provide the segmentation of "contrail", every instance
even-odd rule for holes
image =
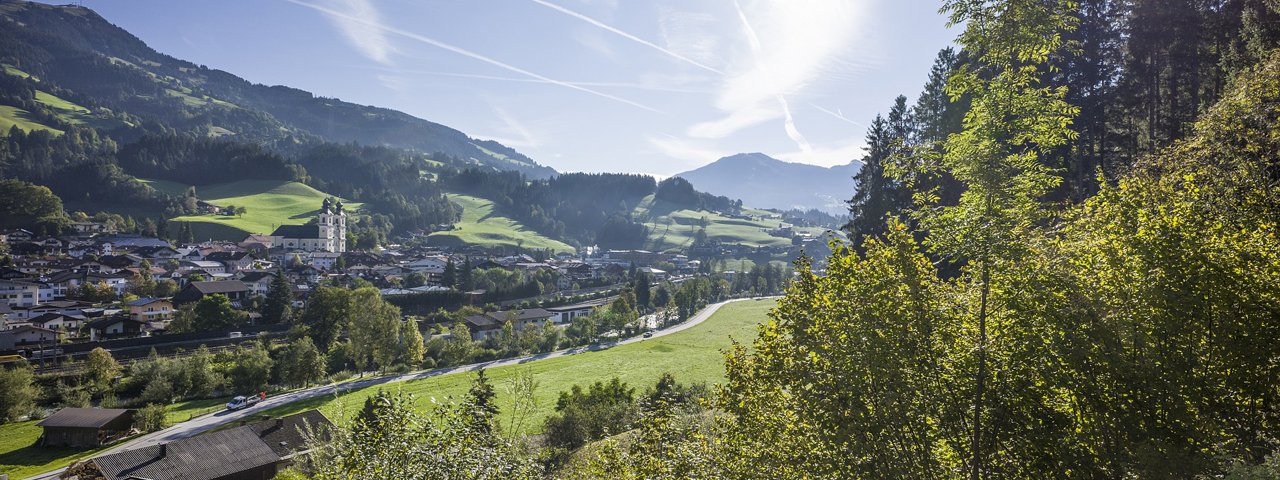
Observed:
[[[414,40],[508,70],[517,73],[546,82],[615,101],[656,113],[663,113],[658,110],[629,100],[580,86],[557,80],[508,64],[474,52],[407,31],[363,19],[324,7],[297,0],[284,0],[291,3],[372,27],[390,33]]]
[[[784,130],[788,137],[795,142],[802,152],[807,154],[813,151],[812,147],[798,129],[788,103],[782,94],[775,93],[775,97],[782,109],[784,116]],[[757,34],[737,0],[733,4],[748,38],[752,53],[756,56],[758,61],[762,49],[762,45]]]
[[[845,116],[841,113],[833,111],[815,104],[812,103],[808,104],[818,110],[828,114],[838,119],[858,127],[864,127],[864,125],[859,122],[850,119]]]
[[[679,60],[704,70],[721,75],[725,74],[717,69],[701,63],[631,34],[606,24],[587,16],[544,0],[530,0],[535,3],[560,12],[586,22],[620,36],[651,48]]]

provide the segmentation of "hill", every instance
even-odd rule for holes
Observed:
[[[462,219],[455,224],[455,230],[431,233],[428,237],[428,243],[432,245],[450,246],[469,245],[515,247],[534,249],[552,249],[558,252],[575,252],[574,248],[568,244],[549,238],[529,229],[519,222],[495,213],[493,202],[482,198],[458,194],[448,194],[449,200],[463,206]]]
[[[245,180],[228,183],[196,187],[197,195],[201,200],[221,206],[244,206],[247,210],[244,215],[232,217],[217,215],[192,215],[173,218],[170,222],[190,222],[197,239],[210,238],[228,240],[242,240],[248,233],[270,233],[279,225],[298,225],[306,223],[315,217],[323,200],[331,196],[301,183],[263,180]],[[348,203],[347,208],[354,213],[362,206],[358,203]],[[162,183],[160,188],[173,189],[175,185],[171,183]]]
[[[17,0],[0,0],[0,59],[8,80],[0,85],[0,105],[22,108],[21,102],[30,101],[29,88],[65,98],[60,106],[69,109],[57,115],[73,121],[96,123],[126,140],[141,133],[130,127],[142,120],[158,122],[178,131],[210,136],[231,136],[259,143],[308,138],[340,143],[355,142],[367,145],[383,145],[423,152],[434,152],[495,169],[519,171],[533,178],[547,178],[557,172],[500,143],[472,138],[453,128],[390,109],[359,105],[288,87],[254,84],[232,74],[164,55],[87,8],[76,6],[54,6]],[[0,112],[0,122],[16,123],[13,119],[22,117],[22,112]],[[43,122],[26,122],[20,128],[56,127]]]
[[[753,209],[743,209],[740,216],[732,217],[710,211],[685,208],[666,201],[656,199],[651,195],[642,200],[633,213],[636,218],[642,219],[649,232],[645,248],[655,251],[682,250],[692,245],[696,233],[705,225],[707,240],[730,244],[742,244],[756,246],[791,246],[791,239],[769,235],[767,231],[785,224],[774,213]],[[816,228],[800,228],[796,230],[821,234],[824,229]]]
[[[845,165],[828,168],[805,164],[784,162],[760,153],[745,153],[722,158],[700,168],[674,175],[688,180],[700,191],[742,200],[745,205],[758,208],[796,209],[805,210],[814,208],[833,213],[843,213],[847,211],[844,202],[853,196],[855,189],[852,178],[862,166],[857,160]]]

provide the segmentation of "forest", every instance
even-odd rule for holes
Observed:
[[[397,459],[446,477],[554,478],[1280,478],[1280,260],[1280,57],[1276,3],[1263,1],[945,0],[941,7],[958,29],[957,50],[943,50],[919,100],[896,99],[887,115],[869,124],[867,162],[850,205],[852,243],[836,242],[825,265],[798,262],[798,275],[755,339],[726,352],[726,382],[703,394],[702,408],[688,408],[680,394],[639,397],[629,386],[601,382],[562,394],[557,422],[593,408],[635,419],[627,433],[586,444],[566,464],[535,455],[492,431],[490,406],[491,390],[480,376],[466,402],[437,413],[445,421],[403,430],[388,420],[410,418],[394,396],[366,406],[366,414],[336,444],[366,452],[362,459],[323,457],[301,469],[317,478],[370,475],[387,462],[374,448],[382,438],[414,438],[415,449]],[[459,451],[456,467],[442,468],[441,451]]]

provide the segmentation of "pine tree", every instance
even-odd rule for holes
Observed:
[[[458,282],[457,276],[457,268],[452,258],[449,258],[444,269],[441,280],[444,287],[450,288],[454,288]]]
[[[273,324],[289,320],[284,314],[290,309],[293,298],[293,293],[285,274],[283,271],[277,270],[267,294],[265,302],[262,308],[262,319],[264,323]]]

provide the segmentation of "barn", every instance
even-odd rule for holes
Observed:
[[[36,424],[44,429],[39,444],[43,446],[56,447],[90,448],[100,446],[127,434],[132,427],[134,411],[126,409],[64,408]]]

